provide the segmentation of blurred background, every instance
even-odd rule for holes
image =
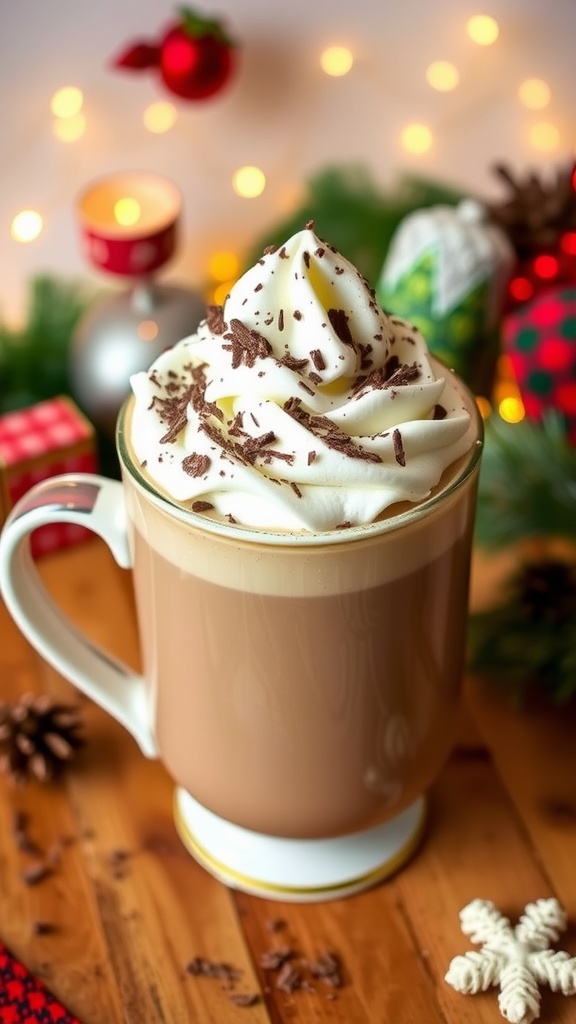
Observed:
[[[0,142],[0,316],[11,324],[23,319],[30,278],[38,272],[89,277],[109,285],[82,257],[74,211],[77,195],[99,176],[131,168],[157,172],[172,179],[183,195],[181,244],[165,271],[166,278],[205,289],[234,274],[234,259],[217,262],[219,253],[235,254],[241,262],[255,243],[301,203],[309,180],[329,167],[360,164],[378,188],[392,189],[406,172],[491,199],[503,195],[502,183],[493,173],[494,162],[506,162],[515,173],[553,168],[574,154],[574,40],[576,36],[575,0],[495,0],[478,4],[460,0],[407,0],[394,4],[365,0],[291,0],[290,4],[265,3],[260,0],[204,0],[194,7],[222,22],[235,44],[233,75],[206,99],[187,100],[172,92],[153,69],[138,73],[113,68],[113,60],[134,41],[159,42],[179,11],[166,0],[97,0],[22,0],[3,4],[0,13],[0,81],[3,97]],[[42,218],[29,226],[14,220],[26,209]],[[468,21],[479,14],[495,20],[476,24],[475,35]],[[59,92],[68,86],[80,91],[66,99]],[[252,176],[238,177],[239,169],[257,167]]]

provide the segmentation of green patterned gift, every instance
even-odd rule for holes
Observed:
[[[383,308],[412,322],[421,330],[432,352],[452,368],[478,393],[489,394],[496,359],[499,351],[501,310],[505,289],[515,258],[502,230],[485,220],[483,208],[473,200],[465,200],[455,207],[435,206],[410,213],[401,223],[392,240],[377,288],[378,299]]]

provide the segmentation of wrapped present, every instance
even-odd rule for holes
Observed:
[[[49,477],[68,472],[95,472],[97,468],[96,442],[94,429],[69,397],[59,396],[16,411],[7,413],[0,417],[0,527],[14,503],[35,484]],[[72,524],[45,525],[34,531],[31,538],[32,554],[36,557],[80,541],[91,535],[85,528]]]
[[[393,237],[377,288],[377,296],[383,308],[414,323],[422,332],[431,351],[459,374],[477,393],[489,395],[500,345],[499,331],[504,291],[514,263],[512,248],[503,232],[488,220],[484,208],[473,200],[464,200],[455,207],[439,205],[413,212],[402,221]]]

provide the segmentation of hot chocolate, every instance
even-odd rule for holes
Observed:
[[[461,464],[443,480],[443,490],[424,507],[384,519],[383,523],[316,538],[291,537],[218,525],[182,509],[165,509],[126,477],[127,512],[133,530],[134,578],[144,663],[160,755],[177,782],[216,814],[251,829],[283,836],[322,836],[358,829],[396,814],[429,786],[449,750],[462,670],[471,536],[475,491],[473,478]]]

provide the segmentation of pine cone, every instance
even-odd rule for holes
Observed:
[[[498,164],[492,169],[508,188],[509,195],[505,202],[488,206],[491,218],[507,233],[520,260],[528,259],[542,251],[556,249],[562,233],[576,230],[576,187],[575,182],[576,162],[557,169],[555,179],[546,183],[534,172],[529,173],[524,180],[515,177],[505,164]]]
[[[78,709],[70,705],[53,701],[47,694],[36,696],[28,692],[12,704],[0,703],[0,770],[6,773],[16,784],[22,784],[33,778],[41,782],[46,782],[56,777],[84,744],[84,740],[78,733],[81,723]]]

